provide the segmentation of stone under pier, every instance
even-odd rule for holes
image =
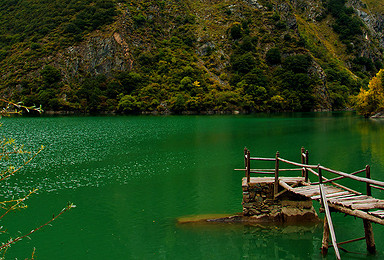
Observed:
[[[179,219],[179,224],[190,223],[205,223],[209,222],[230,223],[241,223],[248,224],[256,223],[265,224],[269,223],[282,224],[300,224],[319,223],[320,221],[312,203],[312,200],[289,191],[284,192],[284,188],[279,187],[279,191],[280,195],[274,199],[274,177],[252,177],[248,184],[246,178],[242,178],[242,202],[243,212],[236,214],[231,214],[222,216],[212,215],[185,217]],[[304,178],[300,177],[281,177],[279,178],[289,185],[299,185],[304,182]]]
[[[247,183],[247,178],[243,178],[242,183],[243,199],[242,203],[243,209],[242,215],[249,221],[256,222],[269,222],[292,223],[315,222],[320,221],[312,203],[311,199],[301,196],[289,191],[284,191],[283,187],[279,187],[279,196],[274,199],[274,177],[251,177],[249,183]],[[304,177],[280,177],[280,179],[289,185],[300,185],[300,183],[304,183]]]

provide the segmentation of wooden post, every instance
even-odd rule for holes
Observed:
[[[245,177],[247,177],[247,164],[248,166],[247,161],[247,152],[248,150],[246,146],[244,149],[244,165],[245,173]]]
[[[327,224],[328,230],[328,235],[326,232],[326,228],[324,225],[323,238],[323,242],[327,239],[329,238],[329,233],[331,236],[332,240],[332,244],[334,248],[336,256],[336,259],[341,259],[338,246],[337,244],[336,237],[332,222],[331,215],[328,205],[327,198],[322,182],[321,184],[320,182],[319,186],[322,204],[324,208],[325,212],[325,219]],[[319,166],[319,176],[321,176],[321,169]],[[325,248],[329,247],[328,246],[328,244],[324,249],[326,252]]]
[[[325,213],[324,219],[323,230],[323,234],[322,243],[321,252],[323,256],[326,256],[328,252],[329,242],[329,237],[330,231],[327,219],[327,215]],[[322,173],[321,168],[318,168],[319,178],[319,182],[321,186],[322,183]],[[321,198],[321,203],[324,210],[325,208],[325,206],[323,201]]]
[[[278,194],[279,180],[279,153],[277,150],[275,160],[275,173],[274,190],[274,198]]]
[[[309,153],[308,150],[306,150],[305,155],[306,155],[305,158],[305,164],[308,165],[309,161],[308,162],[308,157]],[[305,182],[308,182],[308,171],[306,168],[305,173],[305,177],[304,175],[305,179]]]
[[[319,183],[322,184],[323,182],[322,171],[320,167],[319,166],[321,165],[318,165],[318,171],[319,179]]]
[[[247,184],[251,183],[250,182],[250,152],[251,151],[247,150],[247,167],[246,165],[247,172],[246,170]]]
[[[366,165],[366,178],[370,179],[371,178],[370,171],[370,166],[368,165]],[[367,195],[370,196],[371,196],[371,187],[369,183],[366,183],[366,187]]]
[[[365,234],[366,243],[368,252],[372,254],[376,254],[376,250],[374,238],[372,226],[372,223],[368,220],[363,219],[363,222]],[[368,196],[371,196],[372,195],[371,191],[371,187],[369,183],[366,183],[366,192]],[[368,165],[366,165],[366,178],[370,179],[371,178],[370,171],[370,166]]]
[[[305,153],[305,149],[303,146],[301,149],[301,164],[305,164],[305,156],[303,154]],[[305,171],[303,168],[302,173],[302,177],[306,176],[305,175]]]
[[[328,251],[329,243],[329,238],[330,230],[328,225],[327,218],[328,217],[324,216],[323,234],[322,243],[321,252],[323,256],[326,256]]]
[[[374,239],[372,227],[372,223],[368,220],[363,219],[364,228],[365,234],[366,243],[368,252],[371,254],[375,254],[376,252],[375,242]]]

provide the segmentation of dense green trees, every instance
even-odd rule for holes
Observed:
[[[48,110],[69,110],[87,112],[114,111],[124,113],[136,113],[152,111],[181,113],[185,111],[203,112],[208,111],[309,111],[321,107],[317,91],[325,87],[333,108],[342,109],[349,105],[349,96],[357,93],[364,81],[381,66],[381,61],[355,55],[353,51],[347,54],[351,72],[343,68],[343,64],[336,59],[329,60],[322,50],[313,51],[305,34],[289,21],[286,13],[280,12],[268,1],[264,1],[268,11],[258,9],[244,3],[233,6],[223,3],[205,5],[213,8],[212,18],[201,15],[207,11],[196,9],[200,2],[192,2],[186,5],[180,1],[148,1],[140,0],[117,2],[113,0],[92,0],[80,1],[68,0],[47,2],[43,0],[20,1],[4,0],[0,6],[0,69],[7,72],[0,86],[6,92],[11,93],[16,100],[21,100],[28,104],[41,104]],[[68,72],[67,61],[57,61],[54,53],[71,45],[85,46],[82,41],[91,36],[101,37],[102,31],[111,38],[117,31],[126,42],[124,57],[119,57],[127,62],[125,71],[103,69],[104,73],[97,74],[90,64],[82,65],[74,72]],[[322,19],[326,16],[346,46],[355,46],[363,29],[352,9],[345,7],[345,0],[327,0],[327,10]],[[112,50],[122,56],[120,46]],[[28,23],[19,18],[24,16],[30,18]],[[101,30],[91,34],[96,28]]]
[[[22,0],[18,1],[10,0],[5,0],[0,2],[0,17],[3,17],[0,21],[0,49],[6,50],[15,44],[26,42],[39,43],[43,38],[48,36],[52,44],[58,46],[71,44],[74,41],[80,41],[85,33],[92,31],[112,22],[116,13],[115,2],[112,0],[87,0],[83,1],[67,0],[50,0],[32,1]],[[64,39],[60,34],[70,36]]]
[[[340,39],[348,44],[352,40],[354,36],[362,34],[362,23],[357,17],[352,15],[354,11],[352,7],[345,7],[345,0],[328,0],[328,9],[331,14],[336,18],[336,22],[333,25],[333,29],[340,35]]]
[[[281,63],[281,54],[279,49],[277,48],[270,48],[266,54],[266,60],[268,64],[272,65],[276,65]]]

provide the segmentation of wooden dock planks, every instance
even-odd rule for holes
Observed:
[[[363,195],[357,195],[353,193],[331,185],[324,185],[323,188],[327,196],[327,200],[331,207],[333,205],[338,206],[337,208],[341,207],[353,210],[362,210],[367,212],[371,216],[378,217],[376,218],[384,219],[384,210],[377,210],[380,209],[384,209],[384,200],[376,199],[371,196]],[[320,192],[319,185],[306,185],[302,186],[293,188],[289,188],[289,190],[299,195],[304,196],[313,200],[319,200],[321,197]],[[360,217],[365,218],[361,214]]]
[[[294,188],[293,191],[294,192],[297,194],[302,195],[309,198],[315,197],[315,198],[319,199],[320,193],[319,186],[317,185],[314,185],[310,186],[305,186]],[[324,185],[324,189],[326,193],[330,195],[336,193],[344,192],[344,190],[328,185]]]

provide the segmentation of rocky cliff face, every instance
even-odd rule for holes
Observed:
[[[326,10],[326,9],[322,2],[320,1],[314,1],[296,0],[292,0],[290,1],[294,8],[299,11],[302,15],[313,22],[316,22],[323,14]]]
[[[109,75],[114,70],[124,70],[129,69],[124,49],[124,45],[118,36],[114,37],[109,37],[98,36],[89,38],[83,45],[69,47],[59,54],[57,58],[60,65],[66,73],[64,73],[65,77],[69,80],[79,74],[79,72],[86,72],[92,74],[104,74]]]
[[[360,18],[361,20],[368,29],[372,38],[378,41],[380,47],[384,48],[384,14],[379,11],[374,9],[363,2],[359,0],[348,0],[346,5],[353,7],[357,14]]]

